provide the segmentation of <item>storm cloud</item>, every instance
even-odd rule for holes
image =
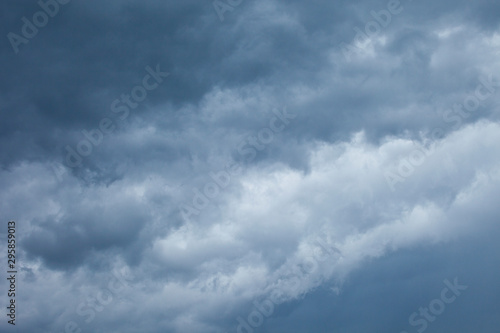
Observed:
[[[7,221],[16,221],[17,313],[15,328],[4,319],[0,322],[1,332],[194,332],[350,332],[496,332],[499,325],[499,272],[500,122],[500,3],[488,0],[430,1],[406,0],[374,1],[222,0],[210,1],[64,0],[3,1],[0,24],[3,37],[0,47],[0,163],[1,261],[7,278]],[[8,280],[2,278],[0,305],[7,307]]]

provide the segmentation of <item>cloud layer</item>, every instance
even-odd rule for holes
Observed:
[[[17,221],[19,271],[18,332],[271,332],[416,332],[421,326],[409,323],[409,316],[440,296],[444,280],[457,279],[469,287],[425,330],[454,333],[460,328],[495,333],[498,326],[498,227],[500,183],[500,73],[499,5],[488,1],[440,1],[435,3],[406,0],[383,2],[224,1],[220,2],[175,1],[46,1],[3,4],[0,93],[2,116],[0,142],[1,219]],[[53,9],[34,37],[25,36],[47,3]],[[17,46],[9,32],[28,40]],[[6,332],[13,329],[3,320],[0,325]],[[6,226],[0,244],[6,249]],[[8,290],[5,278],[0,288]]]

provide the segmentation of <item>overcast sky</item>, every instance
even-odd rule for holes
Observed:
[[[202,333],[322,333],[331,332],[348,333],[497,333],[500,326],[500,220],[500,2],[492,0],[311,1],[287,0],[105,0],[3,0],[0,6],[0,115],[0,218],[2,332]],[[16,221],[17,262],[16,326],[7,323],[7,221]]]

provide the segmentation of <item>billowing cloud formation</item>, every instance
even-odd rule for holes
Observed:
[[[20,332],[306,332],[427,331],[454,332],[461,328],[495,333],[498,326],[498,228],[500,180],[499,121],[500,81],[498,5],[489,1],[428,3],[415,1],[309,3],[296,1],[219,1],[211,2],[135,1],[54,1],[4,3],[1,93],[2,111],[0,191],[2,219],[17,221],[18,288],[16,329]],[[468,287],[441,311],[437,311],[442,290],[456,279]],[[7,249],[6,226],[0,244]],[[3,319],[0,325],[6,331],[14,329]],[[419,311],[428,306],[430,319]],[[7,291],[7,279],[0,286]]]

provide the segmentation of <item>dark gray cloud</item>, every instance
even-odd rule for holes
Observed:
[[[410,325],[409,316],[439,298],[446,279],[462,281],[469,288],[424,328],[426,332],[496,331],[498,324],[497,200],[500,187],[499,160],[500,41],[498,4],[491,1],[295,1],[110,1],[42,0],[52,15],[44,15],[38,1],[6,1],[1,5],[0,84],[0,175],[2,220],[17,220],[19,271],[18,332],[239,332],[358,332],[417,332],[423,325]],[[0,327],[7,332],[14,329],[3,320]],[[2,230],[1,245],[6,248],[6,230]],[[228,9],[219,15],[213,3]],[[6,290],[7,280],[1,279],[0,288]]]

